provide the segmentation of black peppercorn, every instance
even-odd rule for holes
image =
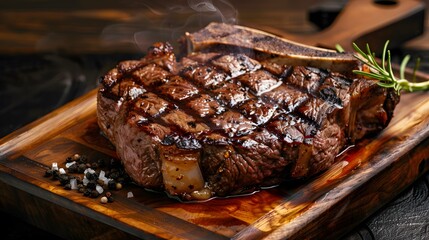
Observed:
[[[59,173],[59,171],[57,170],[52,170],[52,178],[54,179],[58,179]]]
[[[79,163],[78,170],[77,168],[78,173],[84,173],[84,172],[86,169],[86,165],[82,163],[80,165]]]
[[[76,179],[78,185],[83,183],[81,178],[82,177],[78,176],[73,177]]]
[[[70,165],[68,169],[67,169],[69,173],[74,173],[78,172],[78,168],[77,164],[73,164],[71,165]]]
[[[99,159],[98,158],[97,163],[99,167],[104,167],[105,166],[105,162],[104,159]]]
[[[99,159],[95,162],[88,162],[87,156],[76,153],[66,158],[66,168],[58,168],[56,162],[54,166],[46,170],[44,174],[45,177],[52,177],[53,180],[57,180],[67,190],[75,189],[84,196],[94,198],[98,198],[105,189],[117,190],[121,189],[124,183],[130,180],[130,178],[125,171],[121,163],[118,159],[110,158],[103,158]],[[106,192],[103,197],[103,203],[108,202],[113,202],[113,197],[111,192]],[[104,178],[99,174],[103,171]],[[109,179],[109,183],[105,184],[106,179]],[[71,173],[78,173],[83,175],[77,175]],[[85,181],[86,185],[83,184]]]
[[[78,192],[83,193],[85,193],[86,189],[87,188],[83,187],[83,184],[82,186],[78,186]]]
[[[53,171],[50,169],[49,169],[45,171],[45,173],[44,177],[51,177],[53,175]]]
[[[97,169],[99,167],[98,163],[94,162],[91,164],[91,168],[93,169]]]
[[[98,191],[94,190],[92,190],[90,194],[90,197],[95,198],[96,198],[100,195]]]
[[[73,154],[75,155],[69,156],[67,157],[66,160],[67,163],[71,162],[76,161],[76,160],[79,155],[77,154]]]
[[[79,162],[84,163],[86,163],[88,159],[89,158],[85,155],[81,155],[79,161]]]
[[[59,175],[58,176],[58,180],[59,180],[61,185],[63,186],[71,181],[70,180],[70,179],[68,175],[66,174],[61,174]]]
[[[113,158],[111,158],[110,161],[110,166],[113,167],[111,168],[116,167],[120,165],[120,162],[117,160]]]
[[[108,183],[108,189],[113,190],[117,189],[116,188],[116,181],[114,180],[109,180]]]
[[[91,180],[87,183],[86,187],[87,185],[87,188],[91,189],[95,189],[97,184],[96,180]]]
[[[87,172],[85,175],[88,180],[97,180],[98,178],[98,174],[94,172],[94,173]]]
[[[120,175],[121,174],[117,171],[114,171],[112,170],[109,176],[109,177],[113,179],[117,179]]]
[[[69,190],[71,190],[71,185],[72,184],[68,183],[64,185],[64,189]]]
[[[92,190],[87,188],[86,187],[83,193],[84,196],[89,197],[91,194]]]

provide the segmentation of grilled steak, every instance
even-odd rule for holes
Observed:
[[[379,87],[375,80],[363,79],[350,73],[340,73],[325,69],[306,66],[280,64],[267,54],[256,50],[252,51],[212,46],[202,51],[189,53],[177,60],[172,47],[167,43],[155,43],[142,59],[121,62],[102,78],[99,89],[97,113],[100,128],[115,146],[126,171],[137,184],[150,189],[166,190],[170,194],[185,200],[200,199],[241,193],[247,190],[277,184],[288,179],[299,179],[312,176],[325,170],[334,163],[336,155],[350,144],[364,137],[378,132],[388,125],[399,98],[395,91]]]

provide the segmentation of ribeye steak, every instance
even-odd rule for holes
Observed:
[[[367,79],[354,75],[349,69],[361,67],[351,55],[298,45],[263,32],[232,25],[214,23],[199,31],[185,36],[182,40],[185,51],[178,58],[169,43],[155,43],[141,60],[122,61],[102,78],[97,99],[97,114],[100,128],[114,145],[126,171],[137,184],[150,189],[165,190],[171,195],[179,197],[184,200],[203,199],[241,193],[251,189],[278,184],[286,180],[306,178],[322,172],[334,163],[337,155],[348,146],[370,134],[376,134],[388,125],[399,98],[395,91],[380,87],[375,80]]]

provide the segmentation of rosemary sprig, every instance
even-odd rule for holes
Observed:
[[[410,59],[409,55],[405,56],[400,65],[399,79],[395,76],[392,69],[391,58],[390,50],[387,49],[389,42],[390,41],[386,41],[382,53],[381,66],[377,61],[375,57],[375,53],[372,52],[368,43],[366,46],[366,53],[357,46],[357,44],[353,43],[353,46],[356,52],[355,57],[369,67],[369,72],[358,70],[354,70],[353,73],[361,75],[370,78],[378,80],[378,85],[387,88],[394,88],[399,95],[402,89],[409,92],[429,90],[429,81],[419,82],[414,82],[415,80],[416,73],[419,63],[418,59],[413,75],[413,82],[408,81],[405,77],[405,70],[408,63]]]

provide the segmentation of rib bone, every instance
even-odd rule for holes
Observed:
[[[236,47],[242,49],[250,49],[270,56],[270,61],[281,64],[307,66],[328,69],[335,71],[344,72],[349,71],[357,67],[358,62],[354,56],[350,53],[339,53],[336,51],[310,46],[294,42],[260,30],[246,27],[221,23],[211,23],[198,32],[192,33],[186,33],[187,47],[187,53],[203,51],[211,48],[215,46]]]

